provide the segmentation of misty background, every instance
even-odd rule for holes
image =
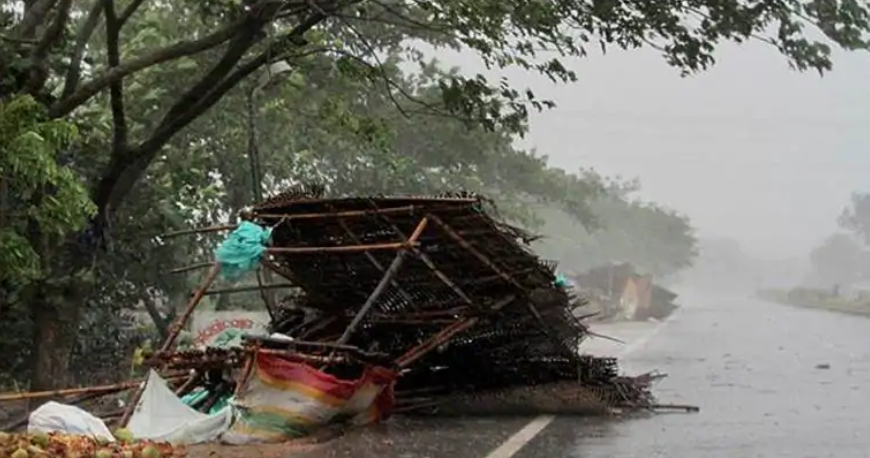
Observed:
[[[710,277],[729,276],[749,287],[785,287],[808,281],[810,251],[838,229],[837,220],[853,193],[870,191],[867,175],[870,159],[863,149],[870,139],[866,107],[870,105],[870,58],[866,54],[835,52],[834,71],[823,76],[793,71],[775,49],[765,43],[751,42],[744,45],[724,45],[717,53],[717,64],[705,73],[683,78],[652,49],[626,51],[609,49],[605,56],[594,49],[586,60],[569,62],[580,78],[577,84],[557,85],[542,77],[517,72],[504,74],[514,84],[531,87],[538,96],[556,101],[557,108],[531,115],[531,131],[519,144],[549,157],[551,164],[572,172],[584,166],[604,174],[639,179],[642,186],[637,197],[660,203],[688,216],[698,233],[700,255],[695,264],[709,284]],[[475,56],[439,52],[439,57],[469,73],[488,73]],[[693,272],[684,272],[681,278],[693,278]]]

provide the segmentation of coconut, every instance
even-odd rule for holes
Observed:
[[[122,442],[132,442],[134,439],[132,432],[125,428],[121,428],[114,431],[114,435],[116,439]]]
[[[141,450],[141,454],[142,458],[161,458],[160,451],[153,445],[149,444]]]
[[[45,433],[39,432],[31,435],[30,439],[32,443],[41,447],[47,447],[50,443],[50,437]]]

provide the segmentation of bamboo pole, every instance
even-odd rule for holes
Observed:
[[[471,317],[454,323],[444,328],[424,342],[413,348],[397,359],[396,363],[399,368],[404,368],[425,355],[430,351],[448,340],[457,334],[470,328],[476,324],[480,319],[476,317]]]
[[[199,370],[195,370],[190,376],[175,392],[176,396],[181,397],[189,393],[200,380],[202,378],[202,374]]]
[[[214,262],[206,277],[191,298],[182,314],[173,325],[168,336],[161,347],[160,353],[166,353],[172,348],[180,333],[192,314],[196,307],[201,301],[208,289],[216,278],[220,271],[220,263]],[[125,409],[123,414],[119,422],[120,427],[126,427],[127,424],[142,396],[144,392],[145,386],[143,385],[134,394],[129,405]]]
[[[691,405],[669,404],[654,404],[649,406],[642,406],[651,410],[680,410],[693,413],[700,412],[700,407]],[[637,408],[637,406],[627,406],[630,407]]]
[[[468,305],[474,306],[474,302],[468,295],[434,264],[431,258],[416,247],[416,245],[411,245],[411,249],[415,256],[419,258],[441,282],[449,288]],[[401,237],[406,243],[407,240],[401,230],[391,220],[384,216],[382,216],[383,220],[389,224],[395,233]]]
[[[269,337],[255,337],[248,337],[248,341],[252,341],[262,343],[267,343],[280,344],[295,347],[311,347],[323,349],[333,349],[356,353],[362,355],[370,355],[359,348],[355,346],[328,342],[322,342],[308,341],[295,339],[291,341],[287,341],[278,339],[273,339]]]
[[[402,250],[397,253],[388,269],[384,274],[374,290],[337,341],[336,344],[346,344],[362,320],[374,305],[379,298],[386,290],[391,281],[398,272],[407,252],[406,250]]]
[[[371,209],[324,212],[301,214],[279,214],[257,213],[253,214],[255,218],[266,218],[271,219],[276,218],[282,218],[290,221],[297,220],[311,219],[360,217],[380,214],[411,213],[418,209],[418,205],[408,205],[406,206]]]
[[[216,225],[199,228],[188,229],[169,232],[158,236],[162,238],[172,238],[180,236],[214,232],[229,231],[234,229],[238,226],[235,224],[225,224],[221,225]]]
[[[284,219],[289,221],[298,220],[326,218],[335,218],[358,217],[380,214],[405,213],[412,213],[419,207],[415,205],[407,205],[409,206],[396,207],[381,209],[357,210],[334,212],[328,212],[301,214],[274,214],[264,213],[260,214],[256,213],[252,216],[255,218]],[[169,232],[159,235],[163,238],[170,238],[187,235],[234,230],[238,226],[235,224],[224,224]]]
[[[397,254],[372,293],[368,298],[336,343],[341,344],[346,344],[367,313],[369,312],[379,298],[385,291],[399,270],[407,253],[407,249],[401,249]],[[420,221],[412,234],[406,242],[397,245],[406,248],[414,245],[428,225],[428,220],[425,216]]]
[[[348,361],[348,358],[340,356],[334,356],[331,354],[327,356],[317,355],[309,355],[291,350],[273,349],[259,349],[257,353],[261,354],[278,356],[287,359],[305,363],[319,364],[340,362],[344,362]]]
[[[528,295],[528,290],[511,275],[499,267],[485,255],[467,241],[437,215],[429,214],[426,216],[431,219],[451,238],[458,244],[497,274],[523,292]],[[524,300],[526,307],[538,322],[543,330],[555,345],[559,348],[564,346],[560,339],[553,333],[552,329],[543,318],[531,300]],[[570,358],[574,360],[578,358],[576,351],[566,351],[565,354]]]
[[[457,285],[445,274],[439,269],[437,267],[428,255],[415,247],[411,249],[417,257],[424,263],[441,282],[449,288],[459,297],[465,302],[470,305],[474,305],[474,301]]]
[[[473,317],[460,321],[458,321],[446,327],[424,342],[408,351],[397,359],[396,363],[399,368],[404,368],[424,356],[430,351],[450,339],[457,334],[466,330],[478,323],[480,317]],[[509,304],[515,300],[516,296],[511,295],[498,302],[488,309],[491,312],[496,312]]]
[[[239,377],[236,382],[236,386],[234,392],[234,397],[238,398],[242,392],[249,379],[255,365],[256,359],[260,348],[255,346],[249,354],[248,358]]]
[[[342,229],[355,244],[362,245],[363,243],[342,218],[338,218],[338,223]],[[367,251],[363,253],[369,261],[382,275],[386,273],[386,267],[381,264],[371,252]],[[408,303],[412,302],[411,296],[393,278],[390,283],[397,289],[399,293]],[[406,242],[405,237],[402,235],[402,242]]]
[[[405,243],[406,246],[410,247],[415,246],[418,240],[421,236],[424,231],[428,226],[429,219],[427,217],[423,217],[416,227],[414,231]]]
[[[396,317],[390,314],[376,313],[372,317],[376,319],[383,319],[388,320],[396,318],[399,319],[417,319],[422,320],[427,319],[450,318],[454,318],[459,315],[466,314],[470,308],[468,305],[463,305],[444,310],[436,310],[407,313]]]
[[[171,349],[182,329],[190,318],[197,306],[205,295],[209,288],[216,278],[220,271],[220,263],[214,262],[210,270],[198,289],[195,292],[188,303],[183,313],[173,325],[169,335],[161,347],[161,352],[166,352]]]
[[[187,272],[201,269],[212,266],[213,262],[208,262],[204,263],[199,263],[187,266],[176,268],[169,271],[170,274],[174,274],[183,273]]]
[[[518,288],[523,292],[527,289],[510,275],[496,265],[485,255],[472,245],[441,219],[438,215],[429,214],[428,217],[444,230],[444,232],[458,244],[488,267],[495,273]]]
[[[222,288],[206,291],[203,296],[218,295],[216,294],[233,293],[257,291],[269,289],[294,288],[296,285],[288,283],[281,283],[279,284],[268,284],[260,286],[258,285],[252,285],[227,288]]]
[[[120,391],[137,386],[145,380],[140,379],[132,381],[114,384],[62,389],[45,391],[27,392],[0,393],[0,402],[41,398],[48,397],[57,397],[84,394],[88,394],[109,391]]]
[[[405,243],[382,243],[380,244],[361,245],[351,246],[313,247],[273,247],[267,248],[267,253],[282,254],[301,254],[324,253],[349,253],[370,251],[379,250],[395,250],[407,247]]]

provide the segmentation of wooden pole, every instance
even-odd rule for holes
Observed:
[[[436,266],[429,256],[417,248],[416,245],[411,245],[410,249],[432,272],[441,282],[449,288],[468,305],[474,306],[474,302],[467,294]],[[390,225],[394,232],[407,242],[403,233],[388,217],[382,216],[383,220]],[[428,218],[426,218],[427,223],[428,225]]]
[[[135,387],[144,381],[144,379],[141,379],[132,381],[114,384],[85,387],[63,389],[47,391],[27,392],[4,393],[0,394],[0,402],[48,397],[55,397],[104,392],[121,391]]]
[[[208,267],[212,266],[211,261],[206,263],[199,263],[191,265],[181,267],[173,269],[169,271],[170,274],[174,274],[183,273],[191,271],[198,270]]]
[[[252,285],[229,288],[221,288],[208,291],[204,293],[204,296],[216,295],[219,294],[230,293],[249,292],[258,291],[270,289],[294,288],[296,285],[288,283],[275,283],[277,284]]]
[[[384,293],[391,281],[397,273],[403,261],[407,251],[403,249],[397,253],[392,262],[372,293],[355,316],[336,343],[341,345],[346,344],[362,320],[374,305],[380,296]]]
[[[338,223],[342,229],[355,244],[362,245],[363,243],[342,218],[338,218]],[[386,267],[381,264],[371,252],[367,251],[363,253],[369,261],[382,275],[386,273]],[[411,303],[413,298],[394,280],[391,280],[391,284],[395,287],[405,300]],[[402,242],[406,242],[404,235],[402,235]]]
[[[189,235],[205,233],[227,231],[233,230],[238,226],[235,224],[226,224],[224,225],[215,225],[206,227],[182,230],[170,232],[159,235],[162,238],[172,238],[185,235]]]
[[[397,244],[403,248],[394,258],[392,262],[374,290],[338,340],[337,344],[346,344],[365,316],[375,304],[379,297],[383,294],[398,272],[402,264],[407,253],[407,247],[413,246],[422,234],[428,224],[428,219],[424,217],[419,223],[412,234],[406,242]]]
[[[167,352],[172,348],[182,329],[187,323],[196,307],[205,295],[209,288],[216,278],[220,271],[220,263],[214,262],[210,270],[203,281],[200,286],[195,292],[188,303],[183,313],[173,325],[167,338],[161,347],[161,352]]]
[[[237,399],[241,394],[245,385],[248,381],[255,365],[259,350],[259,346],[254,346],[251,351],[240,375],[236,382],[236,386],[234,391],[234,395]]]
[[[359,217],[380,214],[403,213],[412,213],[418,208],[415,204],[406,206],[379,209],[342,211],[338,212],[329,212],[302,214],[279,214],[257,213],[253,215],[256,218],[283,219],[291,221],[296,220],[327,218],[336,218]],[[223,225],[217,225],[200,228],[182,230],[165,233],[159,236],[163,238],[170,238],[187,235],[234,230],[238,226],[235,224],[227,224]]]
[[[396,364],[401,368],[406,367],[426,354],[433,349],[442,344],[457,334],[466,330],[475,325],[479,321],[479,317],[472,317],[465,320],[456,322],[446,327],[424,342],[408,351],[396,360]],[[516,297],[512,295],[501,300],[488,309],[491,313],[499,310],[514,301]]]
[[[199,370],[195,370],[190,376],[175,392],[176,396],[181,397],[188,394],[196,385],[201,379],[203,374]]]
[[[513,277],[493,263],[489,258],[472,245],[442,220],[437,216],[431,214],[427,217],[440,226],[448,236],[454,240],[458,244],[488,267],[495,273],[518,288],[522,291],[526,290],[523,285],[516,281]]]
[[[216,278],[220,271],[220,263],[214,262],[211,268],[200,286],[194,293],[182,314],[170,329],[169,335],[161,347],[160,353],[167,353],[173,346],[185,324],[186,324],[196,307],[201,301],[208,289]],[[142,396],[146,385],[142,385],[134,394],[119,421],[119,427],[126,427],[127,424]]]
[[[395,250],[405,248],[407,244],[401,243],[383,243],[381,244],[360,245],[350,246],[314,247],[271,247],[267,249],[267,253],[284,254],[301,254],[324,253],[350,253],[370,251],[381,250]]]
[[[523,292],[528,296],[528,290],[511,275],[499,267],[483,253],[472,245],[440,218],[436,215],[428,214],[427,217],[432,220],[451,238],[464,249],[475,257],[494,272]],[[539,323],[542,329],[547,335],[557,348],[564,347],[563,342],[554,333],[530,299],[527,297],[528,300],[523,301],[529,311]],[[564,353],[572,359],[576,360],[578,356],[576,351],[572,350],[568,350]]]
[[[335,218],[360,217],[381,214],[406,213],[412,213],[419,207],[415,205],[408,205],[406,206],[373,209],[330,212],[324,212],[304,214],[279,214],[257,213],[253,214],[257,218],[262,218],[275,219],[277,218],[286,219],[291,221],[296,220],[312,219]]]

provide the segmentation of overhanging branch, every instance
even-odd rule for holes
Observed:
[[[259,55],[238,67],[219,81],[208,80],[210,75],[214,76],[213,70],[195,86],[206,90],[198,95],[191,90],[170,109],[167,115],[151,136],[128,154],[123,156],[113,156],[109,169],[100,183],[94,198],[104,220],[108,217],[108,213],[124,199],[159,151],[173,136],[217,103],[227,93],[248,76],[261,67],[280,57],[280,50],[290,44],[298,43],[304,34],[327,17],[321,13],[315,13],[292,30],[273,42]]]
[[[132,0],[128,6],[124,9],[118,17],[118,25],[119,29],[123,27],[129,19],[142,4],[145,0]]]
[[[53,19],[45,29],[31,54],[30,74],[27,82],[24,88],[25,92],[35,95],[42,89],[48,77],[47,63],[49,51],[54,44],[56,44],[61,37],[69,18],[72,0],[60,0]],[[43,19],[47,18],[47,12]]]
[[[54,7],[58,0],[37,0],[24,10],[24,15],[21,21],[15,28],[15,36],[21,38],[31,38],[35,35],[39,25],[44,23],[49,12]]]
[[[52,106],[50,112],[51,117],[60,117],[66,115],[114,82],[122,79],[126,76],[158,64],[196,54],[216,47],[232,39],[247,24],[247,17],[243,17],[223,28],[198,40],[190,40],[182,41],[137,58],[132,59],[116,67],[107,70]]]
[[[113,122],[113,142],[112,155],[121,155],[125,153],[127,148],[127,127],[124,103],[123,78],[110,84],[110,103]],[[104,5],[106,20],[106,35],[107,59],[109,68],[117,68],[120,64],[119,36],[121,24],[115,10],[114,0],[105,0]]]
[[[62,99],[69,97],[77,87],[81,76],[81,65],[85,50],[88,42],[99,24],[102,13],[104,11],[105,3],[112,0],[99,0],[94,3],[76,37],[73,52],[64,82],[64,87],[62,93]]]

